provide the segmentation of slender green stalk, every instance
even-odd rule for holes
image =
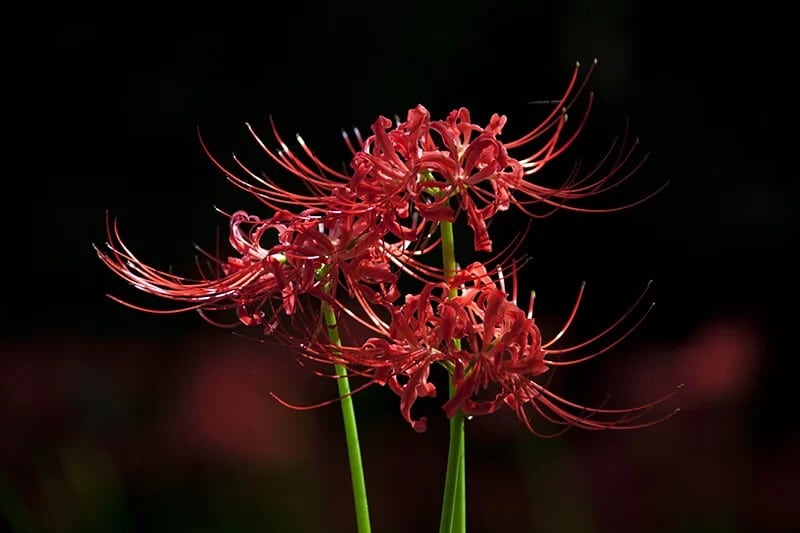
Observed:
[[[465,530],[464,516],[456,516],[465,506],[465,502],[458,502],[463,493],[459,486],[460,471],[463,471],[463,465],[464,455],[463,451],[464,419],[463,415],[459,412],[450,419],[450,433],[447,468],[445,482],[445,489],[443,499],[439,533],[458,533],[454,526],[458,523],[461,527],[461,532]]]
[[[466,533],[466,469],[465,458],[466,454],[465,443],[464,418],[459,412],[459,415],[462,419],[462,426],[459,432],[460,436],[460,448],[461,452],[459,464],[456,500],[452,529],[453,533]]]
[[[343,365],[334,364],[343,417],[356,515],[357,533],[367,533],[371,532],[365,481],[360,449],[355,413],[347,371]],[[329,339],[335,346],[342,346],[334,311],[327,303],[323,302],[322,309],[324,320],[327,327]]]
[[[464,450],[464,415],[459,411],[450,420],[449,427],[450,431],[449,442],[448,459],[439,533],[465,533],[466,529],[465,455]],[[455,248],[452,222],[440,222],[444,271],[446,279],[452,278],[456,272]],[[455,288],[450,291],[449,298],[457,296],[458,292]],[[451,378],[449,389],[451,397],[454,392],[454,386]],[[460,348],[460,339],[452,339],[456,348]]]
[[[444,273],[446,279],[450,279],[455,276],[457,269],[455,255],[455,248],[453,226],[451,222],[444,221],[440,223],[440,228],[442,244],[442,250]],[[458,294],[458,290],[454,288],[450,290],[449,297],[454,299]]]

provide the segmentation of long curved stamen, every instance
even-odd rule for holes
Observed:
[[[619,318],[606,328],[592,337],[578,344],[568,348],[555,350],[547,348],[547,354],[556,354],[565,353],[577,350],[591,344],[604,337],[619,326],[638,306],[642,301],[652,285],[652,281],[649,281],[645,288],[634,302]],[[581,288],[581,294],[583,291],[583,285]],[[548,346],[553,344],[551,342]]]

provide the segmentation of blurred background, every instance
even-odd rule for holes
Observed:
[[[537,290],[537,321],[550,337],[568,312],[582,279],[589,285],[571,340],[592,336],[625,310],[651,278],[657,307],[622,345],[592,363],[560,372],[556,390],[582,402],[623,406],[667,393],[680,382],[687,386],[673,401],[682,413],[657,427],[629,432],[570,432],[554,440],[538,440],[508,412],[474,419],[467,424],[468,519],[470,532],[785,531],[800,527],[800,437],[790,369],[795,351],[797,205],[800,182],[795,162],[798,52],[789,17],[766,2],[706,11],[696,2],[645,3],[628,0],[557,2],[410,2],[280,3],[198,2],[184,9],[161,4],[80,2],[59,6],[27,5],[12,21],[22,36],[10,44],[12,97],[6,105],[12,162],[4,211],[8,216],[0,370],[0,530],[15,532],[233,532],[354,531],[354,522],[339,406],[305,412],[289,411],[267,396],[273,391],[292,403],[309,404],[335,397],[335,385],[302,369],[278,347],[251,342],[206,324],[197,315],[157,316],[130,311],[106,298],[106,292],[153,305],[103,268],[90,245],[105,242],[105,211],[119,218],[125,241],[148,264],[192,274],[196,243],[211,249],[225,221],[213,208],[270,214],[213,168],[199,146],[196,127],[223,162],[231,151],[277,180],[291,180],[257,148],[243,125],[248,121],[267,138],[270,114],[288,139],[297,131],[327,162],[348,162],[340,128],[368,129],[378,115],[394,116],[421,102],[437,117],[465,105],[480,125],[494,112],[508,114],[507,140],[526,132],[551,109],[529,101],[558,99],[576,62],[600,61],[589,83],[597,101],[582,139],[542,177],[556,183],[575,160],[595,161],[628,124],[651,159],[626,186],[597,200],[598,207],[622,204],[670,182],[666,189],[644,205],[608,216],[561,212],[533,224],[525,251],[533,259],[520,277],[521,290]],[[444,474],[448,427],[436,400],[420,404],[430,417],[428,432],[417,435],[400,417],[395,394],[376,387],[356,397],[374,532],[436,531]],[[519,216],[500,214],[491,229],[505,237],[525,226]],[[458,246],[467,249],[472,236],[462,231]]]

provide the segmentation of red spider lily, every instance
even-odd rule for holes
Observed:
[[[396,270],[401,269],[419,276],[424,266],[412,256],[418,253],[425,253],[430,246],[420,251],[403,244],[391,244],[378,237],[368,220],[345,214],[331,216],[308,208],[298,215],[283,210],[267,220],[239,211],[230,215],[230,244],[238,254],[223,261],[203,252],[216,268],[201,269],[199,279],[191,279],[151,267],[136,257],[123,242],[119,234],[116,221],[108,224],[107,251],[96,250],[100,259],[118,275],[142,291],[171,300],[188,304],[171,310],[156,310],[129,303],[112,296],[117,301],[135,309],[156,313],[173,313],[197,309],[210,322],[223,325],[208,317],[210,311],[235,310],[239,321],[248,326],[264,324],[266,333],[271,333],[277,321],[276,313],[281,310],[290,315],[296,312],[297,298],[304,293],[334,305],[340,285],[363,305],[394,301],[398,296]],[[278,242],[269,248],[261,243],[274,231]]]
[[[326,211],[331,214],[356,214],[369,220],[375,232],[383,236],[391,233],[403,241],[413,241],[426,221],[454,221],[456,210],[463,210],[474,233],[474,246],[477,251],[491,251],[492,245],[485,222],[499,211],[507,210],[512,204],[531,217],[546,216],[532,211],[532,204],[543,203],[550,211],[562,207],[569,210],[608,212],[626,208],[648,199],[652,194],[630,204],[609,208],[590,208],[578,206],[574,202],[603,193],[621,184],[639,168],[647,157],[633,158],[639,142],[614,144],[601,162],[582,176],[576,170],[558,187],[550,188],[528,179],[566,151],[581,132],[592,105],[592,94],[574,129],[567,130],[567,113],[583,90],[594,67],[580,80],[577,63],[565,92],[552,112],[527,134],[509,142],[499,140],[507,118],[494,113],[485,128],[474,124],[466,107],[451,111],[446,120],[432,121],[428,110],[420,105],[409,110],[406,120],[395,125],[387,117],[379,117],[372,126],[372,135],[364,141],[356,129],[357,145],[344,133],[345,142],[353,154],[351,164],[352,176],[321,161],[298,134],[299,153],[288,146],[272,123],[272,133],[280,148],[272,149],[247,125],[257,143],[272,160],[296,177],[309,190],[308,194],[290,192],[280,187],[267,176],[260,175],[234,156],[234,161],[243,177],[224,166],[203,146],[212,161],[237,186],[249,192],[276,211],[292,206]],[[524,147],[529,152],[518,158],[509,153]],[[415,211],[420,214],[423,223],[418,226],[412,222]]]
[[[296,136],[301,154],[297,154],[286,144],[272,121],[272,134],[281,148],[274,150],[270,149],[249,124],[247,126],[254,139],[269,157],[294,176],[309,190],[308,194],[291,192],[279,186],[267,176],[258,174],[234,155],[233,160],[244,177],[229,169],[217,160],[200,137],[204,150],[215,166],[221,170],[234,185],[250,193],[276,212],[288,208],[318,209],[330,215],[356,215],[364,219],[381,238],[390,233],[402,241],[415,241],[424,230],[426,221],[439,219],[423,218],[421,225],[412,212],[411,205],[402,190],[418,176],[412,172],[402,179],[391,173],[402,174],[402,169],[393,169],[380,179],[365,179],[365,167],[369,167],[372,175],[381,170],[374,165],[386,169],[395,164],[402,164],[403,159],[393,155],[399,148],[403,157],[407,157],[416,140],[400,138],[399,132],[393,132],[391,143],[382,138],[377,149],[381,156],[374,158],[369,154],[370,146],[375,144],[375,135],[364,142],[356,129],[358,150],[345,132],[344,139],[353,156],[351,166],[355,172],[349,175],[335,169],[321,160],[309,147],[300,135]],[[392,123],[384,124],[388,119],[381,117],[376,124],[383,124],[384,131]],[[406,126],[411,128],[415,121],[411,111]],[[427,123],[412,127],[416,130],[427,131]],[[383,131],[374,126],[372,130]]]
[[[466,415],[480,415],[493,413],[505,405],[513,410],[531,432],[542,435],[532,424],[526,408],[530,407],[544,419],[554,424],[587,429],[628,429],[656,424],[664,419],[641,421],[642,416],[671,397],[674,393],[644,405],[623,409],[592,408],[579,405],[558,395],[536,379],[552,368],[581,363],[608,351],[624,339],[646,316],[647,312],[629,329],[590,354],[564,361],[559,358],[564,354],[576,352],[604,339],[621,325],[639,305],[645,293],[613,324],[594,337],[571,347],[558,349],[553,347],[574,320],[583,292],[582,287],[572,312],[564,327],[550,342],[543,342],[540,331],[533,318],[533,298],[526,313],[516,305],[516,282],[511,296],[506,293],[501,270],[498,283],[492,279],[481,264],[475,263],[457,275],[454,282],[462,284],[459,294],[452,301],[470,318],[469,327],[453,329],[454,337],[460,341],[460,349],[450,350],[446,359],[453,363],[455,392],[443,408],[449,417],[460,411]],[[482,393],[491,389],[498,390],[490,399],[479,399]]]
[[[448,359],[448,350],[454,336],[460,335],[472,325],[466,312],[456,301],[448,299],[449,284],[445,282],[427,282],[419,293],[406,295],[402,304],[382,303],[390,316],[384,322],[376,311],[367,311],[368,319],[360,321],[379,335],[357,343],[341,345],[330,341],[316,313],[306,314],[305,320],[296,320],[294,325],[302,324],[299,335],[284,338],[288,345],[296,347],[300,358],[327,365],[338,364],[346,366],[350,375],[362,376],[368,380],[358,391],[371,385],[386,385],[399,396],[401,414],[417,432],[425,431],[427,424],[426,418],[414,419],[410,412],[417,398],[436,395],[436,388],[429,380],[431,365]],[[292,405],[274,396],[283,404],[296,409],[311,409],[334,402],[338,399],[304,407]],[[339,314],[354,315],[347,308],[342,307]]]
[[[345,365],[353,375],[363,376],[368,380],[359,390],[374,384],[387,385],[400,397],[401,413],[417,432],[427,428],[426,418],[413,419],[411,410],[417,398],[436,395],[436,387],[428,381],[431,365],[439,363],[452,370],[456,393],[442,406],[449,417],[460,411],[468,416],[490,414],[505,406],[512,408],[530,431],[542,435],[532,424],[529,408],[551,423],[590,429],[627,429],[652,425],[664,418],[641,420],[652,408],[668,399],[671,394],[647,404],[625,409],[592,408],[579,405],[552,392],[540,379],[549,369],[581,363],[608,351],[624,339],[646,317],[647,311],[629,328],[591,353],[568,360],[560,360],[563,354],[574,353],[600,342],[616,331],[640,304],[644,294],[615,322],[595,337],[568,348],[555,347],[575,317],[583,292],[582,288],[572,312],[563,329],[550,342],[544,342],[532,316],[532,301],[526,313],[516,303],[516,283],[510,296],[506,291],[501,269],[495,272],[496,281],[479,262],[458,272],[452,282],[428,282],[419,293],[406,295],[403,305],[385,305],[391,316],[387,323],[376,318],[373,329],[380,334],[361,343],[342,346],[331,343],[320,327],[318,315],[308,321],[310,327],[289,342],[299,347],[299,356],[320,363]],[[315,408],[338,400],[333,400],[306,407],[298,407],[279,400],[285,405],[300,409]],[[452,287],[459,287],[458,295],[450,297]],[[487,391],[496,391],[487,399]]]
[[[382,116],[372,126],[373,135],[364,142],[351,163],[354,174],[347,187],[355,194],[341,204],[345,210],[359,204],[378,206],[384,217],[406,217],[412,208],[429,221],[453,221],[456,215],[450,199],[455,199],[458,209],[466,211],[467,221],[474,233],[474,246],[477,251],[491,251],[492,243],[487,230],[486,220],[514,205],[530,216],[540,216],[530,210],[530,205],[536,203],[579,211],[612,211],[629,207],[647,199],[651,194],[635,203],[615,208],[593,209],[577,206],[570,203],[605,192],[626,180],[647,158],[632,159],[638,142],[628,147],[623,139],[617,154],[611,149],[600,163],[582,177],[576,171],[558,188],[545,187],[526,179],[560,156],[575,140],[583,128],[592,104],[592,94],[576,128],[567,134],[567,112],[583,89],[592,69],[579,84],[578,65],[557,107],[540,124],[518,139],[504,143],[499,139],[507,117],[494,114],[485,128],[474,124],[466,107],[452,111],[445,120],[431,121],[429,112],[421,105],[409,110],[407,119],[390,130],[393,122]],[[533,151],[520,159],[511,156],[508,151],[524,147]],[[395,234],[403,235],[394,227]],[[531,148],[536,141],[540,146]],[[515,190],[521,197],[513,196]]]
[[[107,252],[95,247],[99,257],[112,271],[142,291],[171,300],[188,304],[174,309],[159,310],[138,306],[111,296],[114,300],[132,308],[153,313],[175,313],[193,310],[210,310],[239,309],[245,301],[254,299],[252,294],[270,294],[279,289],[283,257],[251,244],[238,227],[245,222],[260,222],[257,218],[249,217],[241,211],[231,216],[231,243],[243,256],[230,258],[227,263],[217,262],[223,273],[213,279],[202,275],[200,279],[191,279],[151,267],[137,258],[120,237],[117,221],[107,223]]]

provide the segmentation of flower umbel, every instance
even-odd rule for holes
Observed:
[[[519,138],[505,143],[499,139],[508,118],[494,113],[485,128],[474,123],[467,108],[452,111],[445,120],[432,121],[428,110],[420,105],[408,112],[407,119],[392,129],[392,121],[382,116],[372,126],[373,135],[364,142],[361,151],[356,153],[351,165],[354,171],[350,186],[360,200],[373,204],[385,202],[388,216],[403,215],[414,210],[430,221],[454,221],[456,211],[466,211],[468,224],[474,233],[475,251],[492,251],[492,243],[485,222],[498,212],[508,210],[512,205],[531,217],[545,216],[555,208],[591,212],[607,212],[627,208],[651,197],[656,191],[632,204],[608,208],[584,208],[574,202],[604,193],[622,183],[643,164],[647,156],[635,157],[638,140],[629,146],[624,137],[621,143],[614,143],[601,162],[584,174],[574,173],[557,188],[546,187],[530,179],[571,146],[583,128],[594,98],[591,92],[583,113],[572,130],[568,130],[568,109],[573,107],[591,72],[579,84],[577,64],[565,92],[554,109],[541,123]],[[532,210],[536,203],[548,207],[546,212],[537,213]],[[513,157],[512,152],[524,150],[522,158]]]

